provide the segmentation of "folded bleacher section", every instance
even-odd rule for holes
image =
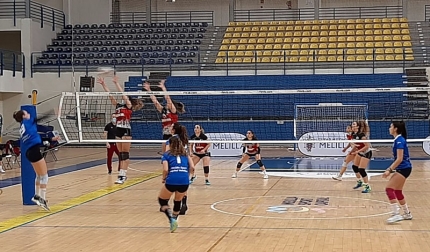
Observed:
[[[407,18],[375,18],[373,19],[360,19],[318,20],[243,22],[231,22],[225,33],[220,50],[217,56],[216,63],[249,63],[260,62],[264,63],[295,62],[315,62],[362,61],[387,61],[414,60]]]
[[[67,25],[62,31],[53,41],[36,61],[36,66],[55,66],[59,65],[68,66],[72,65],[72,54],[75,66],[100,65],[152,65],[191,64],[197,61],[198,52],[208,26],[208,23],[158,23],[144,24],[135,23],[133,24],[95,24],[91,25],[87,24],[81,25]]]

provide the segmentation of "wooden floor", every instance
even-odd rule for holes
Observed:
[[[161,183],[159,159],[132,160],[128,174],[129,180],[123,185],[114,185],[116,174],[108,175],[104,164],[89,168],[50,177],[47,197],[53,212],[47,213],[35,206],[23,206],[21,202],[21,186],[17,185],[4,188],[0,200],[0,251],[92,251],[189,251],[339,251],[430,251],[430,195],[428,191],[430,179],[430,161],[413,161],[414,169],[404,192],[414,219],[391,225],[385,223],[390,211],[384,189],[386,181],[379,177],[371,177],[372,193],[366,195],[352,189],[356,181],[349,179],[339,182],[328,179],[311,179],[276,177],[272,176],[266,181],[256,172],[242,171],[237,179],[232,179],[231,175],[236,165],[237,159],[216,159],[211,162],[211,186],[204,186],[203,171],[199,163],[197,172],[198,178],[189,191],[189,210],[186,216],[179,216],[179,229],[174,233],[170,233],[167,219],[159,210],[157,198]],[[62,167],[104,158],[105,149],[62,148],[58,153],[59,161],[49,163],[50,169],[57,169]],[[2,179],[19,176],[19,169],[13,169],[2,175]],[[147,150],[133,150],[134,155],[145,153]]]

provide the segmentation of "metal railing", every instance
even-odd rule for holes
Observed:
[[[151,12],[151,23],[186,23],[197,22],[201,23],[205,22],[211,25],[213,24],[213,11],[170,11],[166,12]],[[147,21],[145,12],[122,12],[118,13],[111,13],[111,22],[114,23],[122,23],[146,23]]]
[[[11,0],[7,1],[0,1],[0,19],[13,19],[14,25],[15,27],[17,24],[17,19],[26,18],[31,18],[36,21],[40,22],[41,27],[42,29],[46,23],[52,25],[52,30],[55,31],[56,27],[61,27],[62,29],[65,25],[65,15],[63,11],[32,1],[24,1]]]
[[[25,77],[25,57],[23,53],[21,52],[16,52],[5,50],[0,50],[0,76],[3,76],[5,70],[13,71],[12,72],[12,76],[15,77],[17,73],[18,72],[22,72],[22,77]]]
[[[430,5],[425,5],[425,21],[426,21],[430,22]]]
[[[149,54],[142,58],[135,58],[136,63],[132,64],[128,62],[124,64],[120,64],[121,59],[128,59],[123,57],[116,59],[113,52],[111,56],[100,58],[98,63],[94,63],[95,56],[92,52],[84,53],[75,53],[75,56],[81,54],[80,58],[76,58],[69,59],[69,64],[64,64],[67,61],[67,54],[56,53],[58,58],[49,58],[52,64],[48,65],[38,65],[37,62],[43,54],[39,52],[33,53],[31,60],[32,66],[31,73],[38,72],[56,72],[59,76],[64,72],[70,72],[73,70],[81,72],[96,72],[98,67],[105,66],[113,67],[118,71],[134,71],[143,72],[147,70],[158,71],[197,71],[199,76],[201,71],[207,71],[218,70],[225,71],[226,75],[233,70],[254,71],[256,75],[259,70],[277,70],[285,73],[291,70],[305,69],[315,71],[319,69],[341,69],[343,73],[347,69],[367,68],[375,70],[377,68],[400,68],[404,69],[413,65],[417,67],[430,67],[430,62],[428,58],[419,53],[422,47],[413,47],[414,53],[414,60],[409,59],[410,54],[403,53],[403,59],[391,60],[381,60],[379,52],[375,47],[372,54],[360,54],[365,57],[369,56],[373,56],[364,60],[355,60],[348,56],[358,56],[359,54],[352,54],[347,50],[352,48],[344,49],[342,54],[339,54],[339,50],[335,48],[336,54],[334,55],[329,55],[329,49],[323,49],[326,51],[324,55],[317,49],[307,56],[301,55],[291,56],[293,50],[274,50],[280,52],[278,56],[265,56],[263,52],[242,51],[244,55],[236,57],[248,59],[248,63],[235,63],[232,57],[229,57],[227,50],[222,63],[215,63],[220,50],[208,50],[196,51],[194,57],[187,56],[183,57],[184,61],[178,64],[177,59],[178,55],[173,56],[173,53],[168,53],[168,58],[160,61],[165,64],[159,62],[157,57]],[[270,62],[273,57],[278,58],[278,62]],[[291,57],[296,57],[297,62],[290,62]],[[299,57],[305,57],[308,59],[304,63]],[[111,63],[103,64],[102,61],[107,59]],[[249,57],[243,56],[248,54],[251,52],[253,56]],[[187,59],[192,59],[192,62],[186,63]],[[335,56],[335,60],[328,58],[331,56]],[[79,64],[74,64],[75,60],[79,60]],[[270,58],[268,63],[265,58]],[[326,58],[322,60],[322,56]],[[353,48],[356,50],[360,48]]]
[[[146,12],[121,12],[117,13],[111,13],[110,16],[111,23],[146,23]]]
[[[402,17],[403,14],[401,6],[378,6],[374,7],[357,7],[335,8],[319,8],[319,19],[345,19],[368,18]],[[310,20],[315,19],[315,13],[313,8],[305,8],[303,9],[266,9],[244,10],[234,10],[234,21],[238,22],[255,21],[259,21],[266,20],[264,21],[291,20]]]

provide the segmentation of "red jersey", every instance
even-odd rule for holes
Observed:
[[[245,153],[246,152],[251,154],[259,152],[258,151],[258,145],[257,143],[254,143],[250,144],[245,144],[246,149]],[[245,138],[244,141],[246,141],[249,139]]]
[[[356,134],[355,135],[355,140],[360,140],[367,135],[364,134],[366,133],[358,133]],[[357,149],[359,150],[365,147],[365,143],[363,142],[359,142],[361,143],[355,143]]]
[[[118,103],[115,110],[115,114],[117,115],[116,122],[116,127],[120,128],[124,128],[131,129],[131,127],[130,123],[132,114],[132,109],[128,108],[127,108],[126,104],[120,104]]]
[[[201,151],[207,147],[208,143],[194,143],[194,151],[197,153]],[[191,140],[206,140],[209,138],[204,134],[202,133],[198,136],[195,135],[195,134],[191,136]]]
[[[162,113],[162,124],[163,134],[171,134],[170,131],[170,126],[177,122],[178,122],[178,117],[177,113],[171,113],[169,109],[168,111],[166,108],[163,108]]]
[[[353,137],[352,133],[347,133],[347,140],[352,140],[353,138]]]

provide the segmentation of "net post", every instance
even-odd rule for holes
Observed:
[[[82,142],[83,138],[82,131],[82,124],[81,115],[80,100],[80,96],[79,98],[80,92],[76,92],[75,94],[76,102],[76,109],[78,124],[78,141],[81,142]]]
[[[61,130],[64,136],[67,143],[71,142],[70,141],[68,137],[67,133],[62,122],[61,117],[62,105],[63,105],[65,93],[63,91],[61,98],[60,96],[60,101],[58,111],[57,120],[59,124]]]
[[[35,182],[36,174],[34,170],[30,161],[26,158],[26,154],[27,150],[26,146],[22,144],[22,139],[20,139],[21,153],[21,179],[22,195],[23,205],[35,205],[35,203],[31,200],[35,193]],[[20,110],[25,110],[29,113],[31,118],[37,118],[36,106],[32,105],[23,105]]]

